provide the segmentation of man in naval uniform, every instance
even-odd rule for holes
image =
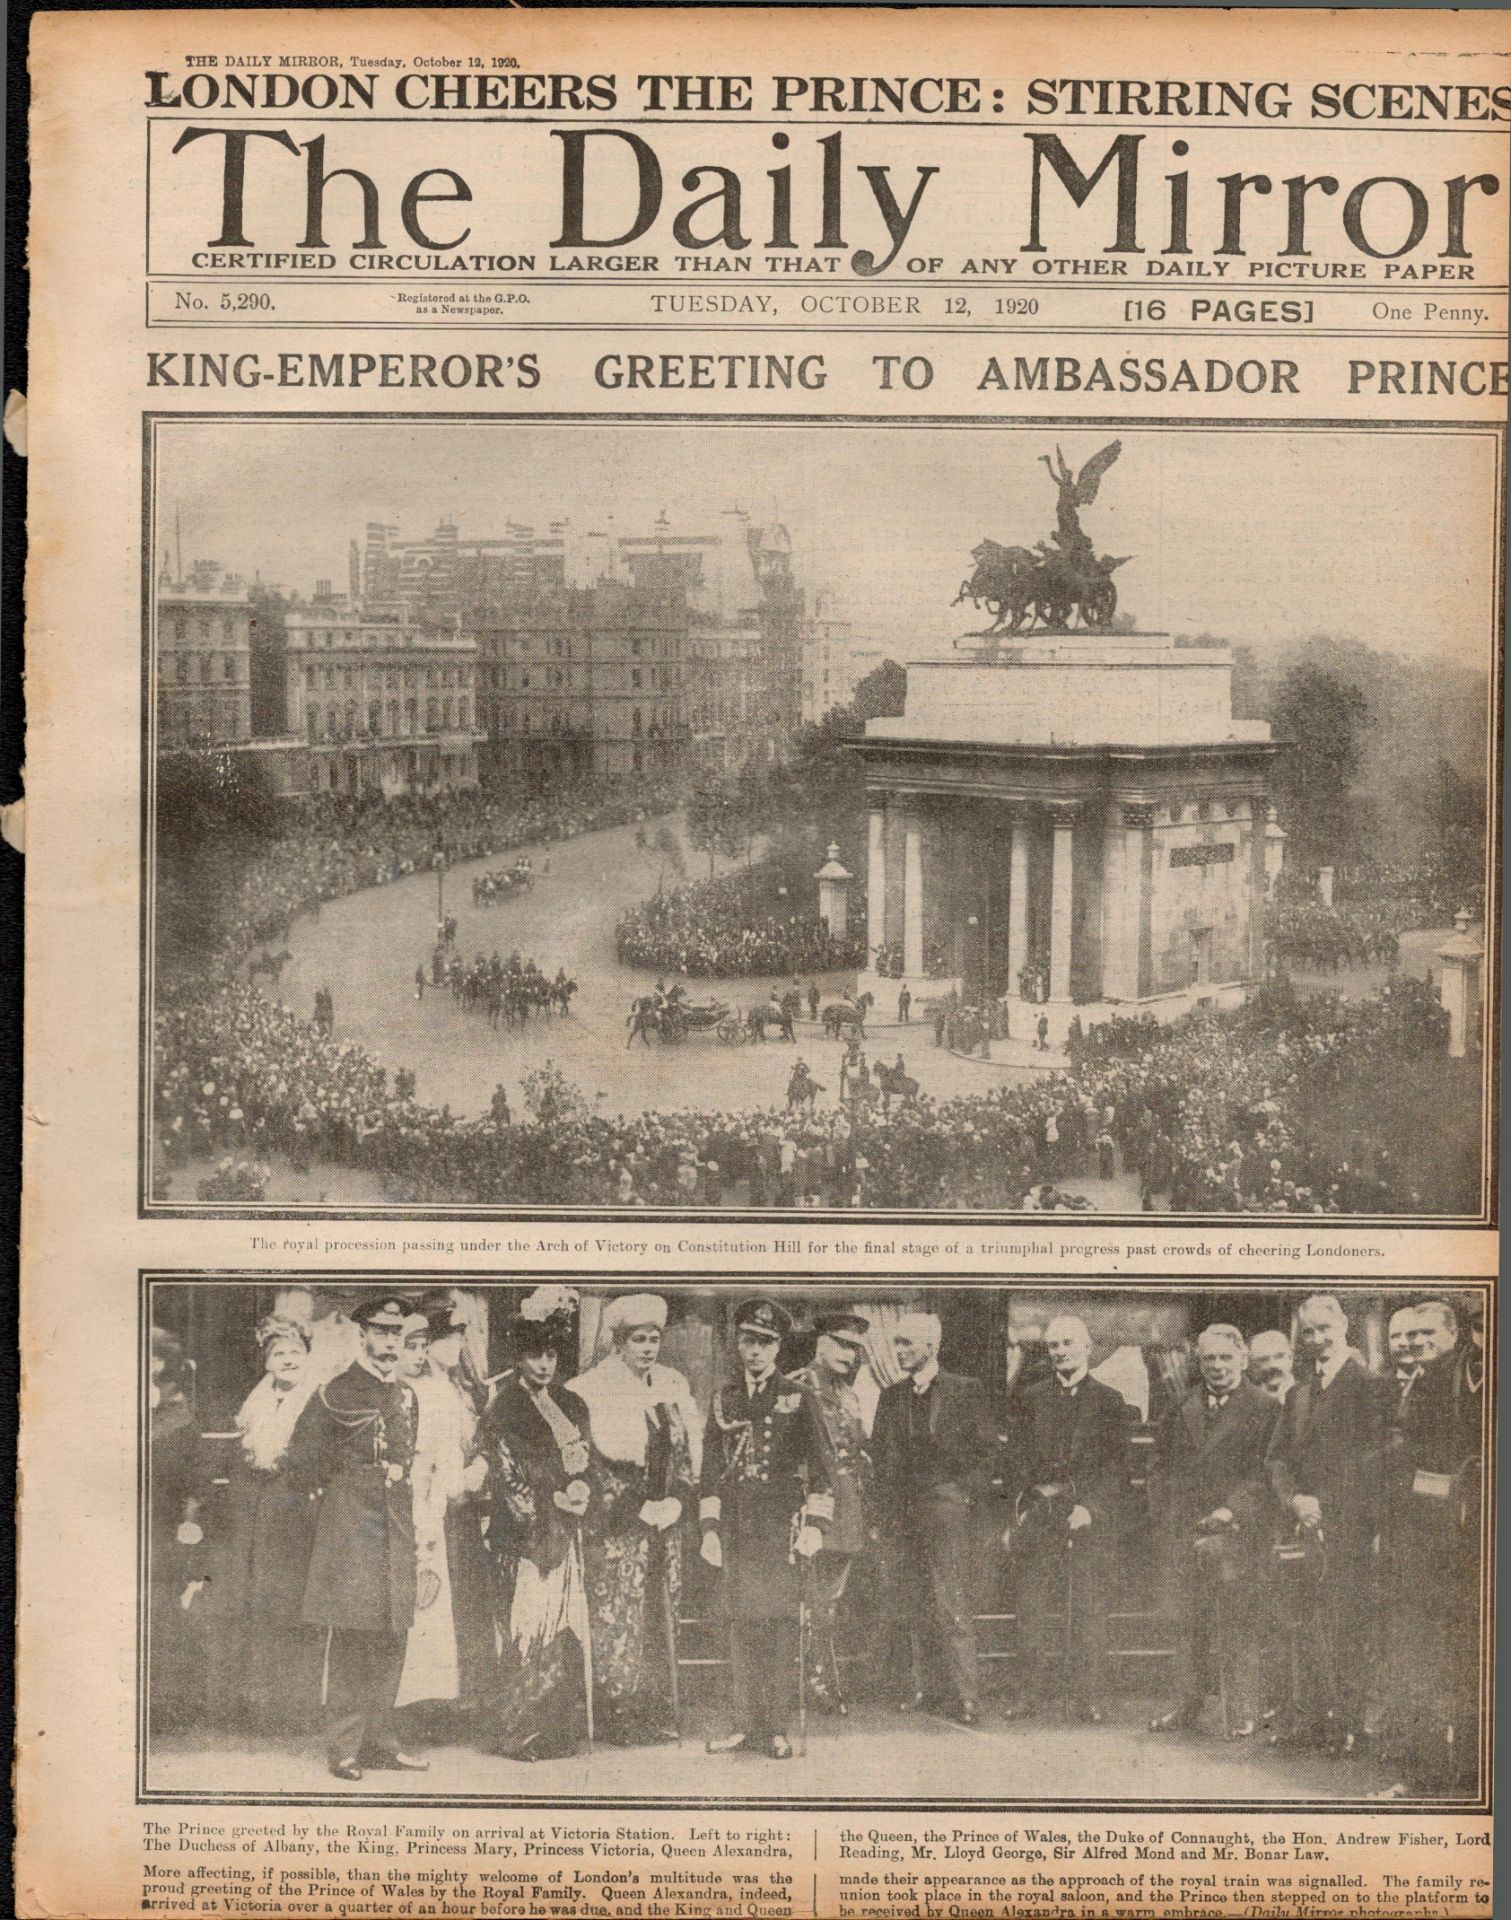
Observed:
[[[835,1515],[814,1562],[808,1683],[815,1701],[830,1712],[847,1713],[837,1661],[836,1621],[856,1557],[868,1553],[872,1543],[870,1506],[872,1466],[864,1418],[853,1384],[861,1364],[868,1321],[854,1312],[832,1311],[815,1316],[816,1345],[812,1362],[792,1377],[814,1393],[828,1444]]]
[[[813,1392],[778,1371],[779,1349],[792,1324],[784,1310],[768,1298],[742,1302],[734,1315],[739,1376],[715,1391],[705,1443],[700,1506],[703,1560],[723,1572],[718,1608],[729,1623],[735,1731],[708,1742],[708,1752],[760,1751],[783,1761],[793,1754],[786,1730],[791,1701],[796,1629],[807,1563],[819,1552],[834,1510],[828,1448]]]
[[[326,1724],[330,1771],[339,1779],[358,1782],[366,1769],[423,1771],[429,1763],[400,1752],[393,1715],[415,1603],[416,1558],[411,1471],[415,1448],[417,1405],[413,1388],[397,1376],[403,1326],[417,1311],[407,1298],[386,1294],[363,1302],[351,1313],[362,1340],[358,1360],[313,1394],[298,1418],[289,1446],[290,1469],[318,1501],[314,1540],[303,1599],[302,1620],[327,1629]]]

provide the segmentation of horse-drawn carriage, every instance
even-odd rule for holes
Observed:
[[[728,1003],[716,1000],[692,1001],[681,988],[674,988],[666,996],[642,995],[633,1002],[627,1024],[629,1028],[627,1047],[638,1037],[648,1046],[650,1034],[655,1034],[663,1045],[681,1043],[691,1035],[714,1033],[726,1044],[739,1044],[744,1038],[743,1023]]]
[[[502,898],[531,891],[535,881],[532,862],[522,855],[511,867],[490,870],[472,880],[472,897],[474,908],[489,908]]]

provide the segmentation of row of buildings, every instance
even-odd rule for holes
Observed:
[[[788,531],[731,508],[702,530],[676,531],[663,513],[647,533],[509,524],[499,537],[464,537],[452,521],[415,540],[376,521],[351,545],[346,591],[323,579],[310,597],[282,594],[204,561],[173,566],[165,553],[156,586],[157,750],[165,753],[229,748],[258,761],[275,790],[287,793],[432,792],[516,775],[671,774],[696,767],[732,770],[775,757],[796,727],[843,702],[882,656],[859,641],[831,603],[797,583]]]

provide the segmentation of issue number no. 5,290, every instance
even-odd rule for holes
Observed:
[[[221,313],[274,312],[274,299],[272,293],[244,290],[223,290],[218,294],[217,307]],[[179,290],[175,293],[174,310],[204,312],[208,301],[201,295],[192,291]]]

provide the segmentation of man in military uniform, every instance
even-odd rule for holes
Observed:
[[[708,1752],[762,1751],[779,1760],[792,1757],[786,1727],[791,1698],[796,1631],[805,1567],[820,1550],[834,1511],[828,1450],[816,1399],[811,1391],[778,1371],[779,1351],[792,1323],[783,1309],[768,1298],[742,1302],[734,1317],[740,1376],[715,1391],[706,1438],[701,1485],[702,1558],[723,1571],[719,1608],[730,1624],[730,1646],[736,1731],[708,1742]]]
[[[850,1311],[821,1312],[815,1319],[816,1346],[812,1362],[792,1377],[814,1393],[829,1446],[835,1516],[814,1563],[808,1684],[818,1705],[841,1715],[847,1712],[837,1661],[835,1624],[856,1557],[870,1550],[871,1459],[863,1415],[853,1386],[861,1361],[868,1320]]]
[[[402,1296],[384,1295],[361,1303],[352,1314],[362,1340],[358,1360],[313,1395],[298,1418],[289,1445],[290,1469],[319,1501],[301,1618],[328,1631],[325,1710],[330,1771],[339,1779],[358,1782],[366,1769],[424,1771],[428,1763],[400,1752],[393,1717],[416,1595],[416,1558],[411,1471],[415,1448],[417,1404],[413,1388],[397,1375],[402,1331],[417,1309]]]

